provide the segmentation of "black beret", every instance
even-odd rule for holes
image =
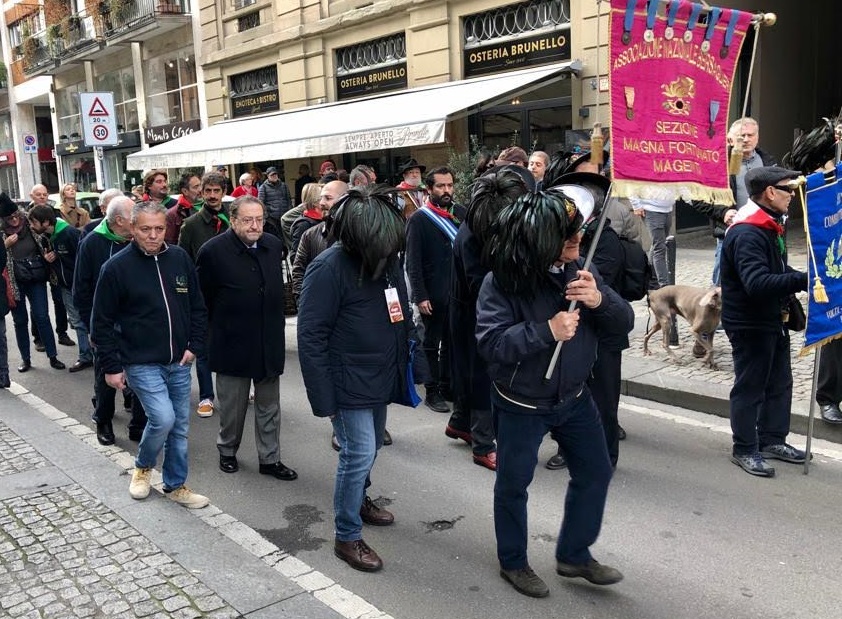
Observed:
[[[12,215],[18,211],[18,207],[8,196],[5,192],[0,192],[0,218],[8,217]]]
[[[761,194],[767,187],[778,184],[782,181],[786,181],[794,179],[800,176],[800,172],[775,166],[769,166],[750,169],[746,174],[744,181],[749,196],[753,196]]]

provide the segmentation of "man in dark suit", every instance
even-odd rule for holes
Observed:
[[[461,217],[454,213],[453,190],[453,173],[449,168],[441,167],[431,171],[424,180],[430,195],[421,208],[410,216],[406,225],[406,268],[411,290],[411,301],[417,305],[424,325],[423,346],[433,379],[426,384],[426,396],[425,403],[432,411],[446,413],[451,411],[446,401],[450,391],[448,312],[450,294],[453,247]]]
[[[280,426],[279,376],[283,373],[285,352],[284,319],[284,294],[282,272],[282,240],[262,232],[266,216],[262,203],[254,197],[242,196],[231,204],[230,229],[206,242],[199,250],[196,265],[201,289],[208,309],[210,330],[209,365],[216,375],[220,429],[217,445],[220,454],[219,467],[225,473],[236,473],[239,468],[236,454],[241,442],[249,400],[249,389],[254,381],[255,426],[260,473],[287,481],[297,479],[297,473],[280,462],[279,432]]]

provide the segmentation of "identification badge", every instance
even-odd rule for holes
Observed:
[[[400,301],[397,290],[393,287],[391,287],[384,290],[389,316],[392,323],[402,322],[404,318]]]

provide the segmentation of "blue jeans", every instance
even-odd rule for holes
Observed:
[[[361,409],[340,409],[332,419],[333,428],[340,446],[334,494],[335,528],[336,541],[353,541],[361,539],[362,523],[360,511],[365,495],[365,490],[370,484],[369,475],[378,451],[382,445],[388,407],[384,405],[375,408]]]
[[[492,392],[492,406],[497,438],[497,469],[494,490],[494,517],[498,559],[502,568],[508,570],[521,569],[527,566],[527,513],[528,487],[533,479],[539,447],[545,434],[555,427],[558,431],[559,446],[568,463],[570,478],[565,500],[564,513],[555,553],[557,560],[572,564],[585,564],[591,559],[589,548],[597,539],[600,529],[612,470],[599,414],[587,387],[579,397],[557,408],[532,410],[520,407]]]
[[[650,253],[650,258],[659,286],[662,287],[669,285],[669,266],[667,263],[667,251],[666,238],[671,224],[672,212],[664,213],[652,211],[646,211],[644,221],[650,233],[652,242]]]
[[[214,397],[213,378],[209,363],[209,358],[207,354],[197,356],[195,365],[197,378],[199,387],[199,400],[209,399],[213,401]]]
[[[76,332],[79,352],[78,360],[85,362],[93,362],[93,353],[90,345],[88,328],[81,319],[72,298],[72,290],[64,287],[60,287],[62,297],[66,310],[69,322]]]
[[[723,243],[723,238],[716,238],[716,245],[714,257],[714,265],[712,275],[712,284],[715,286],[719,286],[721,282],[721,273],[720,266],[721,254]]]
[[[148,419],[139,446],[135,464],[136,468],[154,468],[159,454],[164,451],[162,473],[165,490],[177,489],[185,483],[188,472],[188,436],[191,381],[190,366],[175,363],[170,365],[152,364],[127,365],[125,369],[128,384],[142,403]]]
[[[12,312],[17,344],[22,360],[27,361],[31,360],[31,354],[28,327],[28,318],[26,300],[29,301],[34,319],[37,332],[46,349],[47,356],[52,358],[57,356],[56,341],[52,329],[48,313],[47,290],[47,282],[17,282],[20,295],[20,299]]]

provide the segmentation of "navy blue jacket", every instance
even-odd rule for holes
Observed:
[[[178,246],[166,246],[163,252],[153,256],[146,254],[133,242],[103,265],[94,299],[91,336],[106,374],[120,373],[125,366],[136,364],[159,364],[166,365],[179,362],[188,349],[197,356],[203,353],[207,328],[207,313],[201,293],[194,265],[185,251]]]
[[[508,394],[522,402],[533,403],[543,408],[555,406],[577,395],[588,378],[596,357],[598,339],[605,336],[627,334],[633,327],[634,315],[630,305],[611,289],[594,270],[598,288],[602,295],[602,304],[593,310],[580,305],[580,320],[574,337],[563,344],[557,365],[550,381],[544,382],[544,377],[556,345],[547,321],[560,311],[566,311],[570,303],[564,297],[564,285],[575,278],[582,261],[567,264],[563,272],[546,280],[533,299],[509,296],[500,289],[491,272],[486,276],[481,287],[477,304],[477,337],[479,353],[486,359],[491,380]]]
[[[410,286],[413,303],[419,303],[426,300],[430,301],[435,312],[437,306],[442,309],[447,306],[450,297],[451,281],[452,244],[442,230],[424,213],[418,210],[409,217],[406,223],[406,271]]]
[[[74,273],[76,258],[81,236],[81,231],[71,225],[67,225],[60,232],[51,234],[50,241],[57,258],[50,265],[51,270],[55,273],[58,285],[67,289],[72,289],[74,281]]]
[[[116,242],[97,232],[91,232],[83,237],[78,247],[73,283],[73,301],[83,323],[90,329],[94,295],[101,268],[106,261],[125,247],[128,241]]]
[[[403,275],[396,260],[379,280],[360,278],[360,262],[336,243],[318,256],[307,268],[300,295],[297,331],[300,366],[307,393],[314,415],[329,416],[336,414],[339,409],[358,409],[375,407],[401,401],[409,356],[408,341],[418,339],[412,319]],[[404,320],[391,323],[384,292],[389,286],[397,288]],[[415,354],[414,379],[416,384],[429,380],[429,371],[422,350],[418,347]]]
[[[725,236],[721,257],[722,308],[721,321],[725,331],[748,330],[781,333],[784,329],[781,310],[786,307],[789,295],[796,292],[807,290],[808,276],[806,272],[797,271],[786,264],[786,256],[781,254],[777,245],[775,232],[748,224],[737,224],[730,227]]]

